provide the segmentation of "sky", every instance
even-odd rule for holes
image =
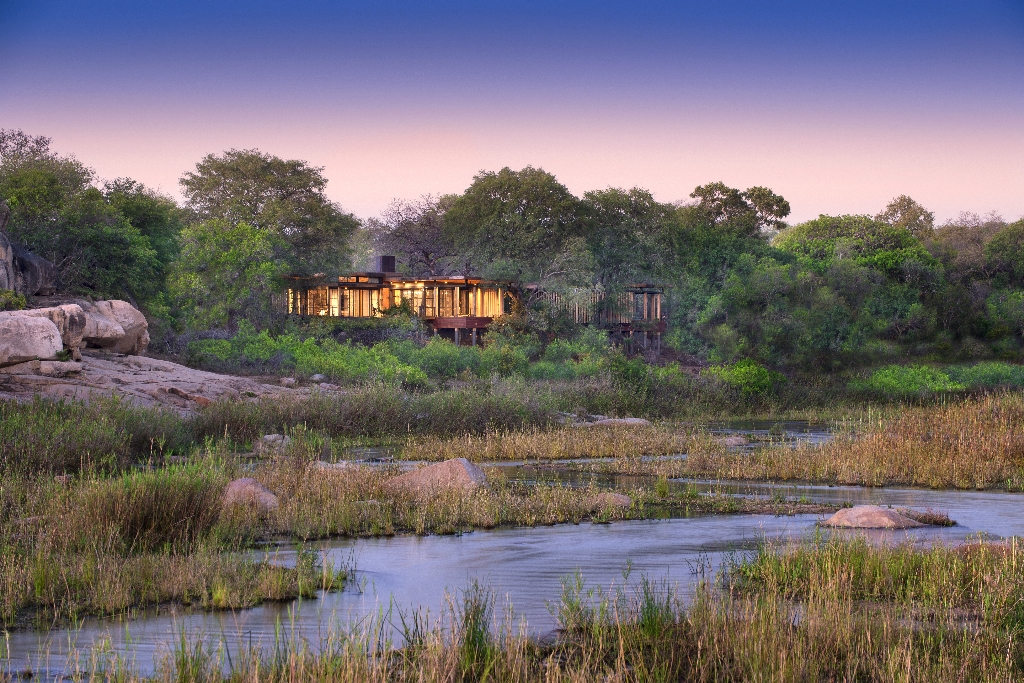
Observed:
[[[206,154],[251,148],[324,167],[329,197],[363,219],[379,214],[391,200],[463,191],[479,171],[531,165],[550,171],[574,193],[609,187],[646,187],[661,201],[685,200],[696,185],[720,180],[733,187],[768,186],[792,202],[792,223],[827,214],[877,213],[896,195],[909,194],[945,220],[962,212],[998,212],[1010,221],[1024,216],[1024,0],[844,0],[584,1],[442,0],[435,2],[201,1],[0,1],[0,126],[50,136],[57,151],[74,154],[105,179],[128,176],[180,198],[178,179]]]

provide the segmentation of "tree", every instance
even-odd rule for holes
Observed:
[[[790,214],[790,205],[785,199],[768,188],[757,186],[742,192],[730,187],[719,181],[702,186],[698,186],[690,196],[698,200],[697,207],[714,223],[744,235],[755,235],[762,231],[778,229],[785,225],[781,220]]]
[[[606,289],[652,279],[661,262],[663,253],[660,247],[667,222],[674,210],[670,205],[658,203],[647,189],[635,188],[628,191],[616,188],[589,192],[583,196],[587,212],[587,242],[594,257],[597,279]]]
[[[1006,226],[996,232],[984,248],[986,259],[992,271],[1002,276],[1007,282],[1017,286],[1024,285],[1024,218]]]
[[[896,227],[901,227],[906,229],[918,238],[930,237],[934,227],[934,213],[926,210],[922,205],[906,195],[900,195],[892,200],[883,211],[878,214],[875,219]]]
[[[437,277],[467,273],[470,264],[462,258],[452,239],[444,232],[444,219],[448,206],[456,199],[452,196],[438,197],[427,195],[416,201],[393,201],[378,219],[371,219],[368,223],[378,250],[383,253],[396,255],[400,269],[414,277]]]
[[[181,253],[170,274],[170,289],[183,312],[187,323],[195,327],[236,327],[239,320],[243,318],[255,323],[264,322],[274,316],[273,295],[281,289],[281,278],[287,266],[274,256],[280,251],[279,235],[269,230],[255,226],[243,221],[232,223],[224,219],[211,219],[187,226],[181,233]]]
[[[159,262],[150,242],[93,184],[95,174],[72,156],[59,156],[49,148],[50,139],[43,136],[29,136],[20,131],[0,131],[0,199],[6,200],[11,212],[8,233],[11,240],[52,262],[57,269],[60,289],[103,296],[147,300],[159,290]]]
[[[521,283],[540,280],[574,282],[588,279],[590,274],[577,269],[586,259],[581,259],[579,238],[583,235],[583,204],[548,172],[528,166],[518,172],[505,167],[499,172],[480,172],[467,190],[453,200],[445,215],[444,233],[461,253],[485,276]]]
[[[324,195],[327,181],[320,167],[314,167],[301,160],[287,160],[255,150],[231,150],[219,155],[209,154],[198,163],[195,171],[184,174],[180,182],[189,207],[200,221],[220,220],[215,225],[235,225],[242,222],[275,235],[275,258],[283,262],[291,274],[307,277],[322,273],[335,274],[350,268],[349,238],[360,225],[354,216],[344,212]]]

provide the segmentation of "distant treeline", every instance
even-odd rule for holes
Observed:
[[[8,237],[56,264],[63,292],[133,300],[167,335],[236,329],[245,320],[262,329],[281,329],[284,322],[272,302],[287,275],[336,274],[370,267],[373,254],[396,254],[400,271],[419,276],[472,273],[512,283],[524,305],[505,329],[517,329],[544,343],[578,332],[526,284],[584,300],[596,289],[612,292],[639,281],[667,286],[667,347],[715,363],[750,358],[774,367],[833,369],[909,359],[962,360],[989,358],[1021,360],[1024,349],[1024,221],[968,214],[936,227],[933,214],[907,196],[897,197],[877,215],[825,216],[789,227],[789,202],[766,187],[737,190],[716,182],[695,188],[688,202],[664,205],[643,188],[596,190],[577,198],[551,174],[538,168],[479,173],[464,193],[394,202],[381,216],[362,221],[326,198],[324,169],[249,149],[207,155],[181,177],[183,205],[127,177],[103,182],[82,161],[52,151],[49,138],[0,129],[0,197],[10,209]]]

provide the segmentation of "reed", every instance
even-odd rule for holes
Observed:
[[[536,427],[515,431],[488,431],[480,435],[468,434],[454,438],[445,438],[435,435],[419,436],[408,439],[401,452],[403,458],[411,460],[442,460],[461,457],[473,461],[518,461],[596,458],[633,457],[685,453],[695,438],[692,428],[653,425],[636,427],[626,426],[610,427],[600,426],[553,429],[540,429]]]
[[[892,417],[854,425],[854,429],[821,446],[781,447],[759,449],[751,454],[739,454],[712,448],[694,451],[687,460],[672,465],[675,476],[757,480],[789,480],[873,486],[919,486],[935,488],[1024,490],[1024,433],[1020,429],[1024,414],[1024,396],[1018,393],[999,393],[976,398],[957,399],[935,406],[904,409]]]
[[[334,630],[314,644],[285,636],[244,649],[230,660],[201,640],[182,636],[151,679],[162,682],[421,681],[574,682],[591,681],[848,681],[891,682],[1014,681],[1024,674],[1019,612],[1020,570],[1014,551],[989,553],[978,559],[957,560],[959,551],[944,548],[874,547],[857,541],[812,539],[794,546],[767,546],[753,557],[739,560],[719,585],[703,583],[690,598],[673,585],[644,577],[628,578],[619,586],[591,588],[579,575],[565,578],[562,596],[551,608],[559,626],[555,639],[533,640],[511,609],[498,610],[494,593],[475,583],[448,596],[434,620],[423,612],[382,614],[347,630]],[[104,668],[101,675],[140,680],[129,668]]]

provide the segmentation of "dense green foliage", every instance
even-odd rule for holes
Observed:
[[[756,379],[750,370],[856,372],[874,365],[1024,360],[1024,223],[965,214],[936,228],[934,214],[907,196],[898,197],[876,215],[826,216],[788,227],[789,202],[764,186],[738,190],[716,181],[693,189],[688,203],[665,204],[641,188],[608,188],[575,196],[549,172],[533,167],[479,173],[463,193],[394,203],[381,217],[362,223],[326,198],[323,169],[249,149],[208,155],[182,177],[184,207],[127,178],[97,186],[93,172],[73,157],[55,154],[46,138],[5,130],[0,137],[0,196],[10,208],[9,236],[57,264],[63,291],[133,299],[182,339],[194,362],[324,374],[338,381],[397,380],[413,386],[460,376],[521,375],[543,380],[596,376],[611,366],[607,350],[567,351],[581,333],[564,306],[588,305],[595,293],[613,297],[635,282],[665,285],[666,345],[702,364],[719,364],[705,375],[756,395],[773,392],[779,380]],[[297,325],[283,319],[280,295],[290,278],[328,277],[368,262],[373,253],[396,253],[399,270],[414,277],[474,273],[506,282],[518,298],[514,311],[495,322],[483,349],[454,349],[412,333],[346,335],[334,322]],[[241,349],[257,333],[267,334],[255,357]],[[922,379],[891,383],[936,390],[942,384]],[[976,384],[950,379],[950,387]]]

